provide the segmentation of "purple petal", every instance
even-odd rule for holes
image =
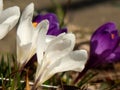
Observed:
[[[52,13],[47,13],[49,14],[42,15],[40,14],[38,15],[34,18],[33,22],[37,22],[38,23],[45,19],[48,19],[50,21],[48,22],[54,23],[58,23],[58,20],[56,15]]]
[[[52,13],[50,13],[43,15],[39,15],[34,18],[33,22],[37,22],[38,23],[45,19],[49,20],[50,26],[49,28],[52,29],[56,28],[59,29],[59,23],[56,15]]]
[[[111,62],[113,62],[120,61],[120,46],[118,44],[118,47],[105,59]]]
[[[118,32],[115,26],[115,24],[110,22],[111,23],[107,23],[103,25],[99,28],[98,28],[94,34],[92,35],[91,42],[91,52],[96,51],[93,53],[100,54],[104,52],[104,51],[109,49],[114,50],[114,49],[116,46],[117,44],[118,46],[118,38],[119,40]],[[95,42],[96,44],[96,48],[94,48],[95,46]]]
[[[86,69],[88,69],[100,66],[103,64],[111,63],[111,60],[109,60],[106,58],[110,56],[108,55],[110,55],[112,51],[111,50],[107,50],[105,51],[101,54],[100,55],[96,54],[90,54],[90,56],[85,66]]]
[[[67,33],[67,28],[64,28],[60,30],[58,29],[54,30],[54,29],[48,31],[47,34],[48,35],[52,35],[56,36],[62,33]]]
[[[34,18],[33,22],[37,22],[38,23],[45,19],[49,20],[50,26],[49,24],[49,29],[47,34],[50,35],[55,35],[56,36],[60,34],[65,32],[66,34],[67,30],[66,28],[60,29],[58,20],[56,15],[52,13],[50,13],[43,15],[39,15]]]

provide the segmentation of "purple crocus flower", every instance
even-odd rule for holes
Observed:
[[[50,26],[49,27],[49,31],[48,29],[47,35],[52,35],[56,36],[60,34],[65,32],[66,34],[67,32],[67,28],[64,28],[60,29],[59,23],[56,15],[52,13],[50,13],[43,15],[39,15],[34,18],[33,23],[35,25],[39,23],[40,22],[45,19],[49,20]]]
[[[98,28],[93,34],[90,41],[90,55],[88,60],[83,71],[81,72],[75,81],[76,82],[89,70],[87,69],[93,68],[99,66],[103,64],[111,63],[117,61],[119,61],[120,59],[120,48],[119,44],[120,42],[120,38],[118,34],[118,31],[115,24],[116,23],[110,22],[107,23]]]
[[[102,64],[116,62],[114,61],[120,60],[120,45],[119,47],[120,38],[118,34],[118,29],[117,31],[115,24],[113,22],[109,22],[105,24],[98,28],[94,33],[91,38],[90,45],[90,56],[88,62],[87,61],[86,67],[90,67],[88,68],[92,67],[97,66]]]

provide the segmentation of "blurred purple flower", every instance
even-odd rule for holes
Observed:
[[[105,24],[98,28],[94,33],[91,38],[90,45],[90,56],[88,61],[86,65],[86,67],[90,67],[89,68],[97,66],[102,64],[116,62],[114,61],[120,60],[120,48],[119,44],[120,42],[120,38],[118,34],[118,29],[117,31],[115,24],[113,22],[109,22]]]
[[[81,72],[75,81],[76,82],[86,73],[88,69],[96,67],[101,65],[104,64],[115,62],[120,60],[120,38],[118,34],[118,31],[115,24],[116,23],[110,22],[107,23],[98,28],[93,34],[90,41],[90,55],[88,60],[83,71]]]
[[[59,23],[56,15],[52,13],[47,13],[49,14],[42,15],[38,15],[34,18],[33,23],[35,25],[42,21],[42,20],[47,19],[49,22],[50,23],[48,33],[47,31],[47,35],[52,35],[56,36],[60,34],[65,32],[66,34],[67,32],[67,28],[64,28],[60,29]]]

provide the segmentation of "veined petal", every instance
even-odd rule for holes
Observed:
[[[32,38],[34,33],[34,29],[32,25],[32,23],[29,17],[28,18],[20,22],[20,23],[17,30],[17,38],[18,36],[21,42],[20,44],[23,45],[27,44],[31,42],[32,42]]]
[[[40,22],[37,27],[39,29],[39,33],[37,41],[37,53],[38,63],[41,64],[41,59],[43,58],[43,54],[46,48],[46,41],[45,43],[46,39],[46,34],[48,30],[49,26],[49,24],[48,20],[44,20]]]
[[[0,15],[3,9],[3,0],[0,0]]]
[[[75,43],[75,38],[74,34],[70,33],[68,34],[61,34],[50,42],[46,50],[45,54],[46,58],[51,62],[49,63],[52,63],[56,60],[61,59],[59,58],[63,57],[72,51],[74,47]],[[45,62],[47,62],[46,60]]]
[[[14,15],[18,17],[18,19],[20,15],[20,11],[19,7],[15,6],[8,8],[1,12],[0,17],[0,23],[6,22],[4,21],[6,20],[10,17],[14,16]],[[9,23],[9,22],[8,21],[8,23]],[[10,21],[10,23],[11,23],[11,22]]]
[[[46,68],[44,72],[41,77],[41,81],[40,82],[42,83],[49,79],[51,77],[55,74],[59,72],[69,71],[73,70],[71,71],[76,71],[81,72],[84,68],[86,62],[88,58],[88,55],[86,50],[78,50],[74,51],[70,53],[64,57],[58,60],[51,65],[52,66],[46,67]]]
[[[0,40],[4,38],[9,31],[9,27],[11,27],[7,24],[0,24],[0,30],[1,28],[0,33]]]
[[[32,23],[32,21],[34,11],[34,4],[32,3],[30,3],[24,10],[21,17],[20,21],[22,21],[28,18],[29,17]]]

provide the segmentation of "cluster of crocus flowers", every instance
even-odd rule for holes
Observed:
[[[103,64],[112,63],[118,61],[120,61],[120,48],[119,43],[120,45],[120,39],[117,28],[116,27],[115,23],[111,22],[109,22],[105,24],[98,28],[93,34],[90,41],[90,55],[88,60],[86,64],[84,69],[83,70],[79,75],[75,81],[76,82],[89,70],[87,69],[93,68],[99,66],[101,66]]]
[[[17,30],[17,60],[19,64],[20,69],[21,68],[25,66],[25,65],[35,53],[36,51],[36,43],[38,35],[38,34],[41,30],[42,29],[47,30],[49,26],[49,24],[48,20],[44,20],[39,23],[36,27],[33,26],[32,21],[33,14],[34,10],[34,4],[32,3],[28,5],[23,12],[21,16],[20,22]]]
[[[36,42],[38,35],[38,33],[42,30],[40,29],[48,30],[47,33],[47,37],[48,37],[50,38],[46,38],[46,42],[48,42],[52,39],[58,35],[62,33],[66,33],[67,31],[67,29],[66,28],[60,29],[59,27],[59,23],[56,15],[52,13],[49,13],[45,15],[39,15],[34,18],[34,20],[33,18],[34,8],[34,4],[32,3],[28,5],[23,12],[21,16],[20,22],[18,27],[17,34],[17,60],[19,64],[19,66],[20,68],[25,66],[25,65],[35,53],[36,49]],[[32,18],[33,20],[32,22]]]
[[[38,85],[39,86],[55,74],[59,72],[62,72],[72,70],[81,72],[84,67],[85,63],[87,59],[87,51],[83,50],[79,50],[73,51],[73,50],[75,43],[75,38],[74,34],[70,33],[66,33],[67,31],[67,29],[66,28],[60,29],[59,24],[59,23],[55,14],[50,14],[52,13],[47,14],[44,16],[37,16],[33,22],[32,21],[33,13],[34,9],[34,5],[35,4],[31,3],[25,9],[22,14],[18,28],[17,33],[17,60],[20,66],[20,68],[24,67],[25,65],[36,52],[37,56],[37,59],[38,63],[37,70],[35,76],[35,89]]]
[[[4,10],[3,9],[3,0],[0,0],[0,29],[1,27],[0,34],[0,40],[4,38],[10,30],[14,29],[13,28],[17,23],[19,19],[20,15],[20,11],[18,6],[16,6],[10,7]]]

